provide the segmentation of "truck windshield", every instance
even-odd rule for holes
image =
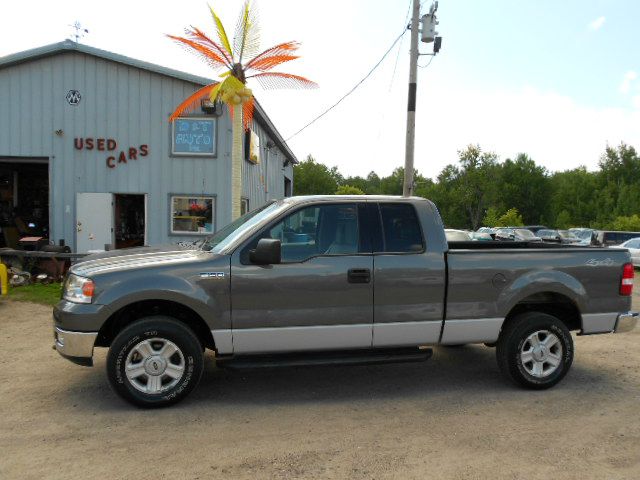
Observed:
[[[223,228],[212,236],[208,237],[203,243],[201,247],[202,250],[218,253],[227,245],[267,217],[271,215],[287,208],[287,205],[281,202],[271,202],[240,217]]]

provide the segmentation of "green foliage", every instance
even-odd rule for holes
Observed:
[[[293,182],[295,195],[327,195],[334,194],[343,179],[337,170],[337,167],[329,168],[323,164],[317,162],[310,154],[305,160],[294,166],[293,172],[294,176]]]
[[[498,223],[494,226],[502,227],[513,226],[523,226],[524,224],[522,216],[516,208],[510,208],[498,219]]]
[[[483,152],[479,145],[471,145],[459,152],[458,164],[445,166],[435,180],[426,178],[416,171],[414,189],[416,195],[430,199],[437,205],[446,225],[453,228],[477,228],[482,225],[491,226],[534,224],[545,224],[554,228],[587,227],[609,229],[640,230],[638,219],[640,215],[640,157],[633,147],[623,144],[616,147],[607,147],[601,158],[598,171],[590,172],[584,167],[553,173],[549,172],[524,153],[500,163],[495,153]],[[351,192],[350,187],[366,194],[402,195],[405,169],[397,167],[389,176],[381,177],[372,171],[365,178],[358,176],[344,178],[335,167],[330,168],[318,163],[310,156],[294,168],[294,186],[296,194],[332,194],[336,192]]]
[[[337,188],[337,189],[335,193],[337,195],[365,195],[365,192],[359,188],[351,185],[342,185]]]
[[[616,217],[611,226],[611,229],[615,230],[626,231],[640,231],[640,216],[637,214],[629,216],[620,216]]]
[[[501,215],[496,207],[490,207],[484,217],[482,222],[483,226],[494,227],[499,225]]]
[[[571,227],[572,227],[571,220],[571,216],[569,212],[565,209],[560,212],[556,218],[555,227],[559,229],[567,229]]]
[[[60,301],[62,287],[60,283],[52,283],[47,285],[41,284],[35,284],[16,287],[10,287],[8,293],[8,298],[12,300],[19,301],[37,303],[52,306],[56,304]]]

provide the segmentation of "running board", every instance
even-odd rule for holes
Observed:
[[[426,361],[431,357],[433,352],[431,348],[426,349],[410,348],[375,349],[340,351],[310,352],[306,353],[269,354],[222,357],[215,358],[219,367],[234,369],[246,369],[307,366],[338,365],[365,365],[395,363],[418,362]]]

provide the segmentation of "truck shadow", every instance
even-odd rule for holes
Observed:
[[[350,402],[365,403],[370,406],[390,400],[435,399],[444,403],[452,402],[470,404],[493,397],[497,401],[522,398],[539,395],[549,398],[549,392],[558,392],[560,398],[601,391],[606,394],[626,387],[612,372],[576,362],[567,377],[555,389],[539,392],[521,389],[506,382],[501,375],[495,360],[495,349],[474,345],[453,349],[436,347],[432,358],[426,362],[363,366],[330,366],[267,368],[248,370],[229,370],[217,368],[212,354],[207,354],[204,374],[197,389],[186,400],[170,409],[211,408],[223,409],[240,405],[261,407],[272,406],[287,406]],[[96,375],[96,370],[86,370],[86,376],[76,374],[77,384],[71,384],[60,394],[64,403],[72,402],[75,407],[88,411],[103,410],[125,410],[134,408],[119,399],[109,388],[105,376]],[[104,370],[104,362],[101,358],[96,365],[98,370]]]
[[[426,362],[363,366],[331,366],[276,368],[248,370],[228,370],[216,368],[210,356],[198,389],[192,394],[194,403],[271,405],[278,404],[296,404],[310,402],[374,401],[398,398],[439,398],[463,395],[471,402],[478,397],[486,397],[488,393],[521,395],[541,394],[519,388],[506,382],[499,371],[495,358],[495,349],[475,345],[458,348],[434,348],[434,357]],[[611,389],[615,379],[600,369],[592,369],[575,363],[569,374],[556,389],[582,390],[592,392],[597,389]]]

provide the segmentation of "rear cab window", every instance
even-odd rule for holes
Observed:
[[[374,251],[388,253],[399,253],[409,254],[421,253],[425,250],[425,245],[421,227],[415,208],[412,204],[404,203],[378,203],[379,224],[380,240],[374,242]]]

